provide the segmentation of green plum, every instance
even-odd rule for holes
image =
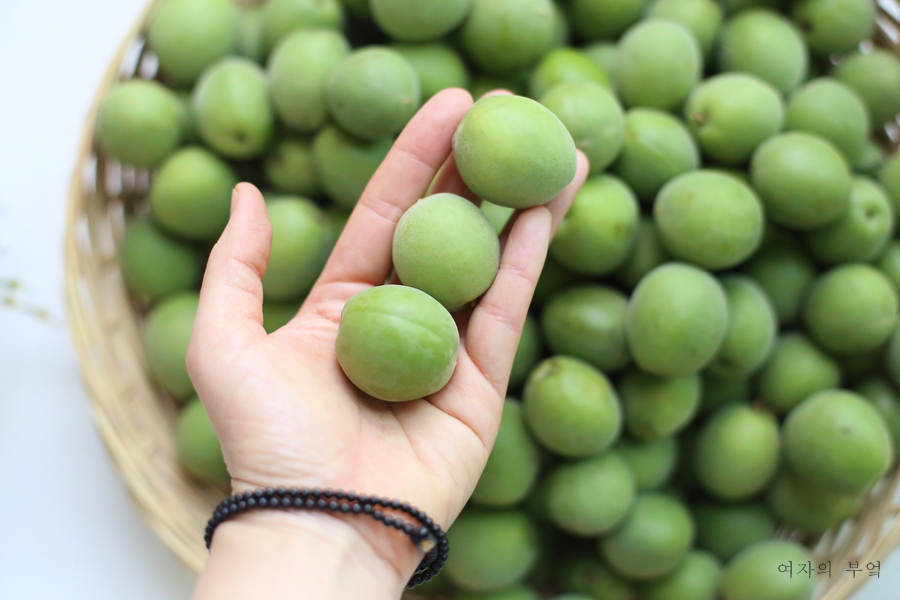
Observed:
[[[547,345],[553,353],[571,356],[584,360],[606,373],[615,373],[631,363],[625,337],[625,322],[628,300],[621,292],[603,285],[586,285],[567,288],[551,297],[543,309],[541,316],[541,325]]]
[[[450,379],[456,366],[459,336],[455,322],[443,306],[425,293],[413,288],[394,285],[384,285],[359,292],[348,300],[342,311],[335,347],[337,359],[348,378],[364,392],[382,400],[401,402],[425,397],[442,389]]]
[[[577,33],[584,39],[590,41],[605,39],[614,39],[618,37],[643,16],[647,2],[646,0],[572,0],[570,9],[571,21]]]
[[[700,415],[707,415],[724,406],[735,403],[749,403],[751,396],[751,383],[749,378],[739,378],[719,377],[706,372],[702,381],[702,391],[700,407],[698,411]]]
[[[767,494],[767,502],[775,516],[786,525],[814,535],[819,535],[836,526],[857,511],[857,499],[852,495],[831,492],[822,488],[812,487],[788,472],[782,472],[774,481]]]
[[[332,230],[337,238],[341,235],[350,217],[351,211],[336,205],[326,206],[324,210],[326,216],[331,224]]]
[[[900,61],[892,51],[876,47],[867,53],[857,53],[846,58],[834,71],[834,76],[853,89],[866,104],[870,113],[873,127],[880,130],[885,122],[894,121],[900,109]]]
[[[268,64],[269,79],[273,105],[283,123],[290,128],[302,132],[312,132],[322,127],[328,121],[326,95],[329,79],[350,52],[349,43],[340,31],[324,29],[302,30],[293,33],[280,42],[269,57]]]
[[[470,499],[479,505],[498,507],[515,505],[523,500],[532,488],[537,478],[539,466],[539,449],[526,430],[521,405],[518,401],[507,399],[504,404],[499,432],[484,470]]]
[[[157,305],[151,312],[147,321],[145,342],[148,361],[152,372],[163,389],[177,400],[183,400],[194,394],[194,388],[187,370],[186,361],[187,350],[199,301],[199,295],[195,292],[179,292],[169,296]]]
[[[601,552],[614,570],[630,579],[643,581],[662,577],[674,571],[684,559],[694,542],[695,528],[691,515],[685,506],[673,497],[657,493],[643,493],[638,495],[631,510],[619,528],[600,540]]]
[[[115,85],[100,105],[97,116],[97,136],[101,150],[108,156],[123,163],[139,167],[154,167],[177,149],[181,142],[183,134],[183,109],[177,95],[157,82],[133,79]]]
[[[608,175],[596,175],[587,181],[578,193],[568,213],[564,216],[550,245],[550,254],[565,267],[577,273],[589,275],[601,275],[611,273],[622,265],[632,249],[637,235],[640,213],[638,201],[628,186],[619,179]]]
[[[650,18],[668,19],[680,24],[691,32],[699,43],[703,56],[710,57],[719,33],[723,18],[723,9],[713,0],[657,0],[650,5],[647,13]]]
[[[807,398],[788,415],[783,426],[784,457],[787,465],[800,479],[814,486],[850,495],[858,495],[875,483],[887,472],[893,460],[893,444],[890,431],[879,413],[872,404],[860,395],[845,390],[823,390]]]
[[[272,225],[272,243],[268,267],[262,279],[265,296],[270,299],[279,301],[302,298],[309,292],[322,270],[335,242],[335,236],[327,217],[313,202],[305,198],[288,196],[274,199],[267,203],[268,214]]]
[[[860,97],[850,87],[836,79],[829,77],[821,77],[812,80],[792,94],[786,110],[786,126],[787,130],[802,131],[817,135],[830,142],[840,150],[849,164],[855,165],[860,158],[871,134],[870,117],[867,108]]]
[[[258,4],[247,4],[237,3],[237,9],[238,15],[235,36],[235,49],[237,54],[260,63],[264,62],[265,52],[263,38],[263,6]]]
[[[815,559],[808,550],[796,542],[783,540],[772,540],[758,542],[747,546],[728,563],[721,577],[719,591],[723,600],[810,600],[815,586],[815,580],[809,577],[788,577],[778,569],[783,564],[809,564]]]
[[[803,308],[804,323],[812,339],[824,349],[834,354],[845,355],[873,350],[887,341],[897,321],[898,311],[898,296],[889,280],[879,271],[870,265],[859,263],[850,263],[833,268],[819,277],[810,290]]]
[[[816,267],[793,237],[788,237],[766,240],[761,248],[745,266],[745,272],[759,284],[773,303],[782,326],[791,325],[798,320],[803,301],[807,292],[816,277]]]
[[[203,272],[202,258],[199,249],[192,245],[171,237],[162,231],[147,217],[139,217],[130,221],[126,226],[120,249],[120,258],[122,274],[130,289],[151,302],[155,302],[173,293],[192,289],[199,283]]]
[[[320,187],[313,157],[312,144],[310,140],[302,138],[285,138],[278,142],[264,159],[264,168],[267,179],[272,186],[281,192],[306,196],[315,196],[319,193]]]
[[[878,173],[878,179],[888,194],[893,204],[895,214],[900,214],[900,153],[895,153],[885,160],[883,165]]]
[[[524,416],[531,432],[544,447],[559,455],[571,458],[587,457],[595,455],[612,446],[618,437],[621,429],[622,413],[616,392],[609,380],[599,371],[581,360],[564,356],[559,356],[542,361],[531,373],[526,383],[523,396]]]
[[[682,563],[670,574],[657,581],[650,582],[643,587],[641,597],[645,600],[715,600],[717,587],[721,572],[721,563],[717,558],[708,552],[694,550],[689,552]]]
[[[339,207],[351,209],[355,206],[371,178],[388,153],[393,143],[389,138],[371,143],[354,138],[332,125],[321,130],[313,142],[313,156],[319,180],[323,189]]]
[[[806,230],[815,229],[837,221],[848,209],[852,181],[849,166],[838,150],[829,142],[817,136],[802,132],[789,132],[771,138],[758,147],[751,161],[751,179],[754,187],[762,200],[768,217],[777,224],[793,229]]]
[[[493,76],[481,74],[475,76],[469,86],[469,89],[472,95],[476,100],[481,98],[490,92],[498,90],[505,90],[517,95],[526,95],[527,79],[523,73],[515,76]]]
[[[571,29],[565,9],[555,1],[551,3],[553,15],[553,34],[550,49],[555,49],[565,47],[570,44],[571,37]]]
[[[616,159],[623,145],[625,129],[625,121],[622,109],[614,95],[596,83],[589,82],[561,83],[540,98],[541,103],[559,118],[572,136],[577,148],[584,152],[589,161],[591,174],[596,174],[604,170]]]
[[[649,491],[656,490],[664,486],[671,478],[674,473],[678,458],[678,445],[675,437],[669,437],[646,442],[639,442],[626,439],[621,440],[614,450],[626,461],[634,477],[636,489],[640,491]]]
[[[620,285],[630,290],[634,288],[644,276],[655,268],[671,259],[670,255],[661,242],[656,224],[652,218],[643,215],[640,221],[636,238],[631,253],[613,276]]]
[[[421,98],[423,103],[441,91],[448,88],[468,88],[470,81],[469,72],[460,54],[450,45],[443,43],[434,43],[430,44],[397,44],[393,48],[406,59],[416,72],[421,87]]]
[[[369,0],[342,0],[342,3],[345,9],[354,17],[358,19],[371,19],[371,9],[369,4]]]
[[[473,193],[483,199],[499,205],[520,209],[546,204],[560,193],[575,178],[577,159],[575,144],[562,122],[550,111],[535,101],[517,96],[500,95],[483,98],[473,105],[462,120],[453,137],[453,152],[460,175]]]
[[[758,542],[774,538],[776,531],[776,524],[771,514],[760,504],[755,502],[745,503],[721,503],[705,501],[694,506],[694,517],[696,521],[698,546],[713,553],[723,561],[727,561],[746,547]]]
[[[631,582],[612,571],[598,559],[592,557],[584,556],[577,559],[565,561],[562,565],[562,571],[560,575],[562,588],[569,592],[585,594],[592,598],[601,598],[605,600],[633,600],[635,592],[634,586]]]
[[[176,432],[176,451],[180,465],[189,475],[200,482],[218,484],[230,482],[230,477],[223,456],[219,440],[205,409],[199,398],[195,397],[189,400],[180,416]]]
[[[900,450],[900,394],[894,386],[884,378],[879,376],[871,376],[858,384],[857,384],[854,391],[868,399],[872,403],[883,419],[890,431],[895,450]]]
[[[194,146],[185,148],[172,155],[160,168],[150,187],[149,200],[151,214],[155,222],[163,229],[177,236],[196,241],[216,242],[229,220],[232,191],[238,182],[237,175],[230,165],[202,147]]]
[[[482,201],[480,208],[494,228],[498,235],[502,233],[515,211],[513,208],[500,206],[486,201]]]
[[[767,82],[753,75],[745,73],[724,73],[710,78],[695,88],[686,104],[686,120],[706,156],[722,165],[742,165],[748,162],[756,148],[767,139],[781,131],[785,117],[785,108],[779,91]]]
[[[683,26],[671,21],[660,19],[649,19],[636,25],[625,33],[619,42],[616,60],[616,82],[619,95],[624,105],[630,107],[638,106],[668,110],[676,110],[681,107],[693,88],[699,83],[703,68],[703,59],[700,47],[694,35]]]
[[[777,340],[767,361],[761,371],[757,380],[757,391],[760,398],[769,408],[780,414],[786,414],[812,394],[824,390],[837,387],[841,380],[841,370],[837,362],[820,350],[802,334],[797,332],[787,332]]]
[[[602,69],[611,80],[611,84],[615,85],[616,59],[616,55],[617,51],[616,44],[610,41],[601,41],[589,45],[581,50]]]
[[[262,33],[264,46],[267,53],[276,47],[281,40],[296,30],[303,29],[337,29],[342,26],[344,19],[342,3],[338,0],[267,0],[263,9],[262,22]]]
[[[896,241],[890,241],[875,263],[876,267],[888,278],[893,285],[895,290],[900,294],[900,242]]]
[[[382,30],[394,39],[410,42],[422,42],[435,40],[449,33],[463,22],[472,7],[473,0],[446,0],[436,3],[431,0],[369,0],[373,20]]]
[[[446,534],[453,550],[445,566],[444,573],[451,582],[464,590],[478,592],[501,590],[522,581],[536,564],[539,552],[537,531],[533,523],[524,513],[512,510],[498,511],[485,511],[469,509],[463,512]]]
[[[639,283],[631,298],[626,324],[626,333],[633,359],[642,370],[665,377],[684,376],[696,373],[712,360],[725,337],[728,319],[727,299],[721,285],[709,274],[695,267],[680,263],[668,263],[654,269]]]
[[[652,202],[658,192],[668,181],[681,174],[698,168],[700,161],[699,148],[685,125],[673,116],[664,112],[650,109],[632,109],[625,114],[625,130],[623,146],[613,170],[631,187],[641,201]]]
[[[466,55],[480,70],[497,75],[509,75],[530,67],[553,45],[556,28],[556,20],[552,0],[473,0],[472,10],[460,33],[460,44]]]
[[[809,57],[806,45],[799,29],[783,16],[770,10],[753,8],[739,12],[725,23],[720,37],[718,53],[718,62],[721,72],[735,71],[753,74],[772,85],[783,93],[789,93],[805,81],[809,65]]]
[[[876,178],[886,158],[886,153],[883,147],[877,142],[871,139],[867,139],[859,157],[853,166],[854,172]]]
[[[804,33],[807,42],[811,51],[822,56],[828,56],[853,50],[863,41],[870,38],[875,28],[875,3],[869,0],[801,0],[793,6],[791,13],[792,18]]]
[[[885,373],[894,384],[900,386],[900,325],[892,333],[886,346],[884,357],[884,367]]]
[[[536,286],[532,301],[532,305],[538,308],[543,307],[550,298],[560,290],[568,286],[578,284],[583,282],[582,277],[577,274],[570,271],[554,260],[552,256],[547,256],[546,260]]]
[[[541,340],[540,329],[536,319],[529,313],[524,323],[521,338],[514,359],[509,379],[509,389],[517,389],[524,383],[528,375],[541,356]]]
[[[237,8],[233,0],[164,0],[154,11],[147,33],[147,44],[157,57],[160,71],[164,78],[177,86],[190,86],[207,67],[232,52],[236,45],[236,35],[239,21]]]
[[[729,322],[724,340],[717,354],[707,368],[707,373],[716,376],[737,379],[748,376],[758,370],[767,359],[774,345],[778,330],[777,316],[773,305],[760,286],[749,277],[738,275],[730,275],[723,278],[720,282],[725,292],[728,305]]]
[[[270,334],[288,324],[298,313],[303,301],[302,299],[296,299],[284,301],[264,300],[263,305],[263,325],[266,332]]]
[[[584,53],[572,48],[564,47],[552,51],[544,56],[535,68],[530,77],[529,88],[530,96],[535,99],[540,100],[552,89],[561,84],[568,83],[592,83],[597,84],[604,88],[609,89],[611,84],[607,73]]]
[[[626,428],[631,435],[642,441],[652,441],[668,437],[678,432],[688,425],[698,411],[702,389],[700,377],[695,375],[672,377],[662,377],[632,369],[623,376],[619,385]]]
[[[453,596],[453,600],[540,600],[540,598],[534,590],[523,586],[513,586],[513,587],[493,592],[474,593],[464,592],[457,593]],[[438,578],[431,581],[440,581]]]

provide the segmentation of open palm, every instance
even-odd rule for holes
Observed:
[[[445,163],[434,192],[451,192],[473,198],[459,177],[450,154],[452,134],[473,101],[465,90],[446,90],[429,101],[410,122],[362,195],[322,274],[298,314],[289,324],[268,336],[262,326],[263,277],[271,245],[271,229],[262,195],[250,184],[239,184],[234,193],[230,223],[210,256],[188,355],[188,369],[220,438],[235,490],[283,486],[329,487],[401,499],[420,507],[445,528],[452,523],[469,497],[483,469],[498,429],[510,370],[534,287],[543,265],[552,231],[565,213],[586,176],[587,164],[581,155],[576,180],[550,205],[520,212],[504,238],[500,272],[492,286],[475,308],[457,316],[461,337],[458,365],[448,385],[433,396],[405,403],[386,403],[363,394],[344,376],[333,350],[344,303],[357,292],[385,283],[392,271],[391,245],[394,228],[406,209],[420,198]],[[404,550],[396,549],[401,563]]]

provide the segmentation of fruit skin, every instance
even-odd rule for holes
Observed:
[[[699,170],[685,173],[668,182],[660,191],[654,204],[654,215],[663,245],[677,258],[711,270],[730,268],[744,261],[756,250],[762,239],[764,217],[761,202],[751,188],[737,178],[713,170]]]
[[[411,64],[397,51],[386,47],[371,46],[354,52],[340,63],[331,74],[326,87],[326,101],[329,113],[344,130],[351,134],[366,140],[373,141],[392,136],[399,132],[413,116],[421,104],[421,90],[417,75]]]
[[[577,161],[575,144],[562,122],[551,112],[533,100],[516,96],[499,95],[481,99],[470,108],[454,135],[452,144],[457,166],[462,179],[477,196],[494,204],[520,209],[546,204],[560,193],[575,177]]]
[[[542,102],[542,98],[552,89],[561,84],[582,83],[594,83],[607,90],[611,88],[611,83],[606,72],[583,52],[569,47],[564,47],[552,51],[544,56],[535,68],[530,77],[529,84],[529,91],[531,97]]]
[[[640,491],[650,491],[658,489],[667,483],[673,474],[678,458],[678,446],[675,436],[648,442],[637,442],[626,439],[621,440],[615,449],[622,458],[626,461],[634,476],[636,489]]]
[[[484,506],[501,507],[514,505],[523,500],[532,488],[537,478],[539,467],[539,449],[526,430],[522,413],[522,406],[518,401],[507,399],[504,404],[502,417],[498,434],[484,470],[471,496],[471,501]]]
[[[631,362],[625,337],[625,322],[628,300],[620,291],[601,285],[586,285],[567,288],[551,297],[541,313],[541,325],[547,345],[553,353],[576,357],[589,363],[608,374],[621,370]]]
[[[645,10],[647,4],[646,0],[617,0],[613,2],[609,2],[602,0],[573,0],[570,10],[571,20],[573,26],[580,36],[588,41],[617,38],[627,29],[641,18]]]
[[[266,298],[278,301],[303,298],[309,292],[322,270],[335,242],[335,235],[325,214],[311,201],[305,198],[288,196],[270,200],[267,204],[268,215],[272,225],[272,243],[268,267],[262,280]]]
[[[577,148],[583,151],[589,160],[590,172],[596,174],[604,170],[616,159],[623,145],[625,128],[625,120],[621,107],[613,94],[599,85],[591,82],[579,82],[577,83],[563,83],[554,87],[540,99],[541,103],[559,118],[572,136]]]
[[[764,506],[756,502],[744,503],[719,503],[706,501],[694,506],[694,516],[697,527],[698,546],[711,552],[723,561],[728,561],[747,546],[774,537],[776,530],[776,524],[771,515]]]
[[[661,19],[651,19],[639,23],[624,34],[618,44],[616,78],[618,93],[624,105],[630,107],[638,106],[670,110],[678,109],[701,79],[703,60],[699,44],[693,34],[679,24]]]
[[[572,272],[561,265],[548,254],[537,283],[532,300],[532,307],[539,309],[544,306],[549,299],[558,291],[568,286],[584,283],[584,279],[580,276]]]
[[[875,26],[875,3],[868,0],[802,0],[794,5],[791,14],[792,18],[804,32],[807,43],[814,53],[824,56],[851,51],[857,47],[859,43],[871,37]]]
[[[695,466],[700,483],[710,493],[721,500],[732,501],[749,499],[765,488],[778,469],[780,444],[778,423],[771,415],[742,404],[725,407],[716,412],[704,426],[698,439],[695,454]]]
[[[228,483],[230,478],[223,456],[219,440],[204,407],[199,398],[195,396],[189,400],[179,418],[176,434],[176,450],[181,467],[192,477],[201,482],[208,483]]]
[[[285,138],[276,145],[265,158],[264,167],[267,180],[280,192],[311,197],[318,195],[320,188],[313,157],[311,141],[304,138]]]
[[[653,270],[639,283],[630,300],[626,328],[626,333],[633,359],[642,370],[656,375],[673,377],[694,374],[704,367],[714,356],[723,341],[727,327],[728,311],[725,293],[717,281],[707,273],[689,265],[678,263],[667,263]]]
[[[884,378],[879,376],[871,376],[855,386],[854,391],[868,399],[874,406],[881,416],[890,431],[895,450],[900,449],[900,396],[895,387]]]
[[[549,475],[545,484],[546,504],[549,518],[558,527],[571,534],[582,537],[594,537],[609,532],[621,522],[631,506],[635,496],[635,482],[627,463],[616,452],[607,452],[599,456],[557,466]]]
[[[682,122],[667,113],[651,109],[632,109],[625,114],[626,125],[623,146],[614,168],[615,173],[624,180],[643,202],[652,202],[658,192],[668,181],[681,174],[699,167],[700,155],[697,145],[687,128]]]
[[[753,74],[766,81],[785,94],[789,93],[805,80],[809,65],[808,49],[797,27],[781,15],[770,10],[752,8],[738,13],[725,23],[719,40],[718,61],[721,72],[735,71]]]
[[[838,220],[821,228],[808,232],[805,236],[807,247],[811,255],[824,264],[832,265],[838,263],[856,261],[870,261],[878,257],[889,241],[895,226],[894,208],[882,187],[870,179],[863,177],[854,177],[852,183],[849,210]]]
[[[447,561],[444,572],[450,581],[466,591],[481,592],[500,590],[522,581],[537,562],[539,549],[536,528],[529,518],[522,512],[510,510],[500,511],[485,511],[469,509],[463,512],[447,532],[449,543],[454,549]]]
[[[465,198],[446,193],[431,196],[419,201],[407,210],[396,226],[392,243],[393,264],[403,284],[420,289],[436,299],[450,311],[455,311],[480,297],[492,284],[499,270],[500,254],[499,240],[493,227],[479,208]]]
[[[795,238],[789,234],[771,235],[773,229],[769,227],[769,239],[765,240],[761,248],[745,266],[745,272],[759,284],[772,302],[777,312],[779,321],[782,326],[792,325],[798,320],[805,295],[816,277],[817,269]]]
[[[582,49],[582,52],[597,64],[611,79],[611,84],[615,87],[616,55],[616,44],[612,41],[601,41],[590,44]]]
[[[685,119],[705,155],[722,165],[742,165],[748,161],[759,144],[781,131],[785,118],[785,108],[779,91],[766,81],[748,73],[723,73],[705,80],[695,88],[688,99],[685,110]]]
[[[856,512],[858,502],[854,496],[836,493],[810,486],[788,472],[782,472],[773,482],[767,494],[767,501],[776,517],[786,525],[814,535],[818,535],[839,524]]]
[[[718,559],[708,552],[694,550],[688,553],[681,565],[677,567],[675,571],[660,580],[646,584],[643,588],[642,599],[647,600],[715,600],[718,581],[721,573],[721,565]]]
[[[436,3],[431,0],[371,0],[370,5],[373,21],[392,38],[402,41],[413,42],[433,41],[444,36],[461,24],[468,14],[473,4],[472,0],[448,0]]]
[[[871,133],[870,118],[868,110],[860,97],[848,86],[836,79],[829,77],[820,77],[809,82],[793,94],[788,104],[786,114],[786,126],[787,130],[804,131],[819,136],[835,145],[850,164],[856,164],[865,148]]]
[[[169,296],[154,308],[147,321],[145,342],[148,362],[157,382],[177,401],[186,399],[194,394],[194,388],[187,370],[186,361],[187,350],[199,301],[199,293],[191,291],[177,293]]]
[[[841,371],[837,362],[819,349],[800,332],[787,332],[780,337],[775,344],[767,362],[763,367],[757,380],[757,392],[761,400],[772,410],[779,414],[786,414],[808,397],[817,392],[839,386],[841,379]]]
[[[212,243],[219,238],[229,219],[232,191],[239,181],[231,166],[209,151],[199,146],[185,148],[172,155],[160,168],[151,185],[149,199],[151,214],[155,222],[163,229],[174,235],[191,240]]]
[[[510,220],[515,210],[511,208],[499,206],[486,201],[482,201],[480,208],[499,236],[503,231]]]
[[[631,435],[642,441],[652,441],[668,437],[678,432],[688,425],[696,413],[699,406],[702,388],[699,376],[693,375],[678,377],[660,377],[632,369],[622,377],[619,386],[625,417],[626,428]]]
[[[647,15],[652,18],[668,19],[680,24],[692,33],[698,41],[703,57],[710,57],[723,20],[723,12],[719,4],[712,0],[657,0],[649,5]]]
[[[350,52],[350,45],[340,31],[327,29],[314,30],[301,30],[293,33],[281,41],[269,57],[267,64],[273,105],[280,118],[288,127],[301,132],[312,132],[322,127],[328,119],[326,101],[326,90],[329,79]]]
[[[898,297],[889,280],[872,266],[861,263],[851,263],[836,267],[820,276],[813,285],[807,297],[803,310],[804,323],[811,337],[825,350],[834,354],[847,355],[873,350],[887,341],[897,320],[898,312]]]
[[[887,426],[872,404],[857,394],[842,390],[824,390],[809,397],[789,414],[783,425],[784,456],[787,465],[797,477],[811,485],[835,492],[853,495],[862,493],[885,474],[893,460],[893,443]]]
[[[886,152],[879,144],[871,139],[867,140],[859,157],[853,167],[854,172],[872,177],[876,177],[886,159]]]
[[[441,91],[448,88],[468,88],[470,83],[470,76],[464,61],[460,55],[452,46],[442,43],[430,44],[397,44],[392,47],[406,59],[416,72],[421,87],[421,98],[423,103]]]
[[[365,290],[354,295],[343,307],[335,347],[337,359],[348,378],[364,392],[382,400],[393,402],[401,402],[425,397],[442,389],[450,379],[456,366],[459,337],[455,322],[443,306],[422,291],[403,286],[385,285]]]
[[[600,540],[600,551],[614,570],[630,579],[642,581],[661,577],[673,571],[686,556],[694,541],[695,528],[691,515],[681,502],[665,494],[643,493],[638,495],[631,510],[619,528]]]
[[[534,590],[523,586],[516,586],[499,591],[493,592],[476,593],[461,592],[454,595],[452,600],[540,600],[540,598]],[[435,579],[434,581],[440,581]]]
[[[525,320],[521,337],[514,359],[509,379],[508,389],[513,390],[518,388],[524,383],[533,367],[538,361],[542,351],[539,327],[536,318],[529,313]]]
[[[574,202],[560,224],[550,244],[550,255],[567,268],[577,273],[591,275],[601,275],[613,272],[625,261],[633,246],[636,238],[640,215],[639,204],[631,190],[618,178],[607,175],[597,175],[588,180],[577,194]]]
[[[552,0],[473,0],[472,11],[462,27],[460,34],[461,47],[470,60],[481,70],[493,75],[509,75],[531,67],[551,46],[554,40],[556,22]]]
[[[133,79],[118,84],[112,89],[100,105],[97,118],[97,135],[102,151],[108,156],[127,164],[139,167],[151,167],[162,161],[179,146],[182,136],[182,109],[177,96],[158,82]]]
[[[178,86],[189,86],[198,78],[205,68],[230,53],[235,48],[238,23],[238,10],[231,0],[167,0],[158,6],[151,19],[147,35],[148,46],[157,55],[160,71],[167,80]]]
[[[706,371],[710,375],[736,379],[748,376],[758,370],[767,359],[774,345],[778,330],[777,316],[771,302],[761,287],[747,276],[731,275],[720,279],[728,303],[729,321],[724,340],[718,352]]]
[[[329,126],[320,131],[313,143],[313,156],[320,182],[326,192],[338,206],[350,210],[355,206],[371,178],[389,152],[393,142],[387,139],[371,143],[356,139],[333,126]]]
[[[807,600],[811,599],[816,581],[808,577],[786,577],[778,569],[780,565],[790,562],[794,564],[805,564],[813,561],[814,557],[802,546],[795,542],[778,540],[770,540],[756,543],[744,549],[728,563],[722,575],[719,589],[723,600]]]
[[[893,204],[895,214],[900,214],[900,154],[895,153],[885,160],[883,165],[878,174],[878,179],[889,196]]]
[[[818,228],[838,220],[846,211],[849,205],[851,178],[849,167],[843,157],[833,145],[819,137],[801,132],[789,132],[770,138],[755,151],[751,164],[751,181],[763,202],[767,217],[777,224],[794,229],[809,230]]]
[[[276,47],[281,40],[296,30],[303,29],[340,29],[344,21],[343,7],[338,0],[268,0],[263,9],[262,22],[262,34],[265,49],[267,53]]]
[[[893,121],[900,110],[900,60],[891,52],[875,47],[867,54],[857,53],[846,58],[834,71],[834,76],[852,88],[861,97],[868,107],[874,128],[880,129],[885,122]]]
[[[131,290],[153,303],[172,293],[192,289],[199,283],[203,270],[200,251],[195,246],[170,237],[158,228],[147,218],[135,218],[127,224],[120,248],[120,258],[122,274]]]
[[[642,216],[635,241],[631,252],[626,260],[614,274],[614,278],[619,285],[626,289],[630,290],[634,288],[644,276],[658,266],[671,259],[670,255],[661,243],[656,225],[652,218],[646,216]]]
[[[543,446],[555,453],[570,458],[594,456],[613,445],[620,433],[622,417],[619,401],[614,388],[602,373],[580,360],[564,356],[557,356],[543,361],[533,370],[526,383],[523,396],[524,415],[530,431]]]
[[[221,155],[235,159],[246,159],[258,156],[265,151],[273,134],[275,117],[272,109],[267,75],[260,66],[248,59],[239,57],[226,57],[208,68],[197,82],[192,99],[193,110],[200,135],[204,142]]]
[[[569,592],[587,595],[592,598],[602,598],[606,600],[633,600],[635,592],[635,585],[612,571],[598,559],[586,556],[582,556],[581,558],[563,563],[560,578],[563,589]]]
[[[874,264],[888,279],[892,284],[896,292],[900,293],[900,242],[896,241],[890,241]]]
[[[262,34],[262,24],[263,6],[254,4],[237,4],[238,15],[235,42],[235,50],[237,54],[258,62],[262,63],[265,55]]]
[[[703,391],[699,411],[699,415],[707,415],[724,406],[734,403],[749,403],[751,396],[750,378],[731,378],[714,376],[707,372],[704,376],[702,382]]]

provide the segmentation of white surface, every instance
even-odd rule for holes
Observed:
[[[118,43],[138,15],[144,0],[3,0],[0,9],[0,280],[16,278],[24,285],[17,297],[23,303],[49,310],[50,323],[0,305],[0,494],[0,596],[6,600],[57,598],[101,600],[165,600],[189,597],[195,579],[145,525],[111,465],[91,420],[87,399],[64,323],[63,234],[67,185],[83,121],[100,78]],[[882,576],[857,595],[857,600],[896,600],[900,586],[900,557],[882,565]]]

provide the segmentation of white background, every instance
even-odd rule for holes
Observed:
[[[0,280],[17,279],[23,288],[15,294],[19,303],[49,311],[48,322],[0,305],[0,596],[5,600],[79,599],[102,600],[163,600],[188,598],[195,579],[147,527],[115,472],[91,420],[87,399],[64,321],[63,248],[66,193],[82,124],[101,76],[120,41],[140,13],[144,0],[0,0]],[[900,586],[900,558],[882,565],[882,579],[873,581],[856,598],[860,600],[897,599]]]

